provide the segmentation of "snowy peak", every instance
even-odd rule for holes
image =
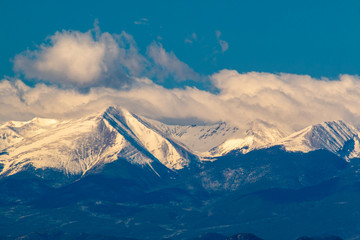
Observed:
[[[356,142],[358,142],[358,131],[354,127],[339,120],[340,121],[333,121],[325,122],[318,124],[310,126],[292,134],[289,136],[281,140],[273,145],[280,145],[284,146],[285,150],[296,152],[294,151],[307,152],[312,151],[320,149],[325,149],[331,152],[340,154],[344,147],[347,143],[352,142],[352,148],[348,154],[353,156],[357,155],[355,145]]]
[[[180,142],[193,152],[198,154],[203,152],[207,152],[211,149],[223,143],[228,139],[233,137],[237,137],[242,135],[242,133],[237,126],[230,125],[224,122],[208,125],[189,125],[185,126],[179,125],[168,125],[152,120],[150,120],[153,126],[168,137],[177,142]]]
[[[272,143],[286,136],[286,131],[282,130],[281,130],[275,125],[261,120],[257,120],[248,124],[249,126],[247,131],[246,132],[247,136],[252,136],[262,145],[264,145]]]
[[[239,150],[243,153],[266,146],[273,143],[286,136],[284,131],[279,130],[277,126],[264,121],[258,120],[249,123],[245,126],[237,126],[224,122],[208,125],[192,125],[188,126],[174,125],[168,125],[152,120],[150,120],[156,128],[170,138],[185,145],[189,149],[203,159],[218,157],[228,153],[233,150]]]
[[[46,124],[38,127],[40,128],[27,127],[27,123],[22,125],[26,128],[21,129],[22,139],[2,150],[7,153],[0,156],[0,161],[3,165],[2,174],[9,175],[15,174],[30,165],[34,167],[43,169],[48,168],[53,168],[58,169],[67,173],[76,174],[84,173],[92,166],[97,163],[100,157],[112,142],[114,134],[110,134],[98,113],[97,115],[74,120],[64,121],[59,121],[52,125]],[[44,123],[38,119],[33,119],[28,123]]]
[[[279,140],[286,136],[284,132],[278,129],[278,127],[274,125],[260,120],[256,120],[248,124],[245,137],[236,138],[232,138],[227,140],[220,145],[210,150],[211,156],[220,156],[228,153],[234,150],[238,150],[243,153],[247,153],[253,150],[265,147]]]
[[[29,138],[41,133],[45,131],[50,128],[54,127],[59,122],[53,119],[37,118],[25,122],[17,121],[10,121],[0,125],[0,151],[12,145],[21,141],[25,138]]]
[[[280,130],[277,126],[258,120],[250,123],[246,126],[236,126],[222,122],[210,125],[193,125],[187,126],[169,125],[134,114],[122,108],[110,107],[104,111],[80,118],[67,120],[58,120],[37,118],[24,122],[11,121],[0,125],[0,162],[1,170],[0,175],[11,175],[21,171],[30,165],[37,169],[56,169],[69,174],[84,174],[92,169],[114,161],[126,161],[141,167],[146,167],[159,176],[156,167],[163,166],[172,170],[179,170],[189,166],[191,160],[194,156],[204,160],[213,160],[230,152],[236,150],[244,154],[256,149],[265,148],[281,144],[285,150],[307,152],[319,149],[325,149],[347,159],[360,158],[360,141],[358,131],[352,126],[341,121],[326,122],[308,127],[298,132],[288,135],[286,131]]]
[[[181,169],[189,163],[188,159],[183,154],[181,147],[170,141],[159,132],[148,122],[143,118],[131,113],[124,109],[119,109],[111,107],[104,112],[104,118],[121,134],[139,150],[145,153],[149,158],[158,160],[167,167],[171,169]]]
[[[170,169],[180,169],[188,165],[189,159],[186,150],[162,136],[148,124],[135,115],[124,109],[111,107],[104,112],[98,113],[78,119],[74,119],[63,121],[36,119],[27,122],[5,123],[0,127],[1,145],[0,164],[3,165],[1,175],[12,175],[31,165],[37,169],[54,168],[69,174],[84,174],[91,169],[97,166],[121,159],[125,159],[134,164],[149,166],[157,174],[152,166],[152,162],[158,162]]]

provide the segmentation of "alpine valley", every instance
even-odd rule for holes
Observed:
[[[274,240],[297,239],[303,236],[319,236],[328,239],[322,236],[338,236],[345,239],[360,239],[360,213],[358,205],[360,198],[360,130],[342,121],[331,121],[316,124],[294,132],[257,119],[243,127],[224,122],[202,125],[170,125],[134,114],[122,108],[110,107],[104,111],[92,114],[81,118],[64,120],[37,118],[25,122],[13,121],[0,124],[0,227],[1,239],[245,239],[263,239]]]

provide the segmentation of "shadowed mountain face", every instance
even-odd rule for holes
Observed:
[[[249,151],[244,151],[244,142],[230,151],[224,151],[218,156],[193,151],[189,146],[198,146],[200,139],[218,139],[217,146],[228,146],[223,134],[235,137],[237,129],[222,126],[182,127],[172,127],[132,114],[123,109],[109,108],[106,112],[75,120],[59,122],[34,120],[24,123],[7,123],[0,126],[4,136],[2,144],[3,148],[0,160],[3,165],[0,182],[0,233],[6,240],[18,237],[24,239],[250,239],[295,239],[304,236],[339,236],[346,239],[355,238],[360,230],[358,204],[360,200],[359,160],[355,158],[358,147],[356,130],[342,122],[326,123],[289,136],[284,140],[273,140],[279,137],[278,130],[273,138],[255,131],[247,131],[247,135],[256,132],[256,137],[265,136],[273,142],[261,147],[254,147],[260,140],[253,141]],[[314,148],[308,151],[292,151],[291,147],[298,147],[303,143]],[[222,144],[217,137],[221,131]],[[184,137],[186,143],[179,141]],[[196,135],[198,139],[190,141]]]
[[[206,234],[197,238],[192,239],[195,240],[263,240],[253,234],[247,233],[240,233],[233,235],[229,237],[220,234],[214,233],[208,233]]]
[[[227,237],[226,240],[262,240],[262,239],[258,237],[253,234],[245,233],[241,233],[234,235],[230,237]]]
[[[107,164],[75,180],[54,187],[54,180],[63,181],[63,177],[59,178],[59,172],[38,173],[33,169],[2,179],[0,183],[0,209],[4,216],[0,220],[0,232],[5,236],[25,235],[36,232],[46,232],[82,233],[92,236],[124,237],[138,239],[191,239],[207,232],[214,232],[224,236],[247,231],[267,239],[295,239],[303,235],[335,235],[347,237],[359,230],[355,209],[360,198],[360,183],[357,176],[358,167],[350,164],[333,154],[326,151],[306,153],[289,153],[277,148],[254,151],[245,155],[235,153],[194,168],[169,173],[167,168],[158,171],[163,177],[159,178],[151,169],[143,168],[121,160]],[[49,177],[50,184],[44,176]],[[61,235],[60,239],[67,239]]]
[[[57,231],[52,231],[48,232],[40,232],[27,234],[16,238],[18,240],[22,239],[29,240],[71,240],[75,239],[80,240],[136,240],[138,239],[115,236],[109,236],[97,234],[93,234],[93,235],[85,233],[73,233]],[[253,234],[249,233],[240,233],[227,237],[227,236],[215,233],[208,233],[195,238],[190,239],[193,240],[264,240]],[[323,236],[321,237],[301,237],[296,240],[343,240],[339,237],[335,236]],[[10,240],[10,238],[3,237],[0,239],[6,239]]]
[[[339,237],[335,236],[323,236],[321,237],[301,237],[296,240],[343,240]]]
[[[19,240],[21,239],[26,240],[75,240],[73,239],[80,240],[138,240],[133,238],[120,237],[103,235],[97,234],[77,233],[73,233],[57,231],[49,231],[47,232],[40,232],[32,233],[20,236],[14,239]],[[0,239],[9,240],[14,238],[10,238],[2,237],[4,238],[0,238]]]

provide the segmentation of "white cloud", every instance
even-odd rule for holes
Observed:
[[[26,79],[41,80],[51,83],[55,83],[64,87],[72,87],[89,90],[92,87],[128,88],[133,81],[133,77],[150,76],[157,77],[162,80],[167,77],[180,81],[189,79],[194,80],[198,79],[199,75],[192,70],[188,65],[180,61],[173,52],[167,52],[161,45],[154,43],[149,46],[147,50],[148,56],[143,56],[140,52],[138,47],[132,36],[124,31],[120,34],[102,33],[96,23],[94,29],[84,33],[76,31],[66,31],[58,32],[49,38],[49,43],[40,45],[36,50],[24,52],[15,56],[14,63],[14,70],[23,73]]]
[[[276,74],[252,72],[245,74],[240,74],[235,71],[224,70],[212,76],[213,82],[220,91],[219,97],[230,104],[234,104],[233,109],[237,106],[239,110],[243,112],[246,118],[268,120],[278,123],[280,125],[285,125],[297,130],[308,125],[328,120],[334,120],[341,119],[356,124],[360,124],[360,111],[357,107],[356,102],[360,101],[360,79],[356,76],[342,75],[339,80],[333,81],[315,79],[305,75],[285,74]]]
[[[132,66],[126,66],[122,68],[125,56],[129,55],[128,51],[132,54],[134,54],[133,58],[137,58],[136,52],[132,49],[119,48],[119,44],[111,34],[107,33],[101,34],[97,28],[96,32],[89,31],[85,33],[74,31],[66,31],[58,32],[51,36],[49,44],[43,44],[37,49],[33,51],[27,51],[16,56],[14,62],[14,70],[23,73],[27,79],[38,79],[68,87],[88,88],[94,86],[103,86],[120,87],[126,84],[130,81],[126,73],[127,69],[133,74]],[[96,34],[96,37],[92,36]]]
[[[216,36],[219,44],[221,48],[222,53],[223,53],[228,50],[229,46],[228,42],[225,41],[221,39],[220,38],[222,34],[221,31],[217,30],[216,31]]]
[[[178,81],[191,80],[197,80],[201,77],[185,63],[179,60],[173,52],[168,52],[164,49],[162,45],[154,42],[149,46],[147,50],[147,54],[154,64],[153,72],[158,78],[163,79],[169,77],[171,77]]]
[[[20,80],[0,80],[0,121],[29,119],[34,116],[64,118],[85,114],[100,110],[110,105],[122,106],[134,112],[158,119],[199,119],[206,122],[230,121],[242,126],[255,119],[269,121],[283,127],[297,130],[308,125],[324,121],[342,119],[360,127],[360,109],[357,105],[360,101],[360,80],[358,76],[343,75],[337,80],[315,79],[305,75],[260,73],[256,72],[241,74],[235,71],[224,70],[210,76],[212,85],[219,90],[216,94],[189,87],[182,89],[167,89],[146,78],[150,76],[159,79],[170,78],[177,81],[192,80],[199,80],[200,76],[186,64],[178,59],[174,53],[166,51],[162,45],[154,42],[147,49],[146,56],[142,55],[132,36],[125,32],[118,34],[101,33],[96,25],[95,30],[84,33],[73,31],[59,32],[52,36],[48,44],[44,44],[34,51],[27,51],[15,57],[14,68],[29,78],[41,79],[47,84],[38,84],[34,87],[29,87]],[[224,52],[228,49],[227,43],[221,43],[221,32],[216,30],[216,36]],[[197,39],[196,33],[191,39]],[[88,91],[77,91],[84,88]]]
[[[51,38],[51,46],[42,45],[38,51],[24,53],[15,57],[14,66],[15,70],[24,72],[26,77],[33,78],[47,79],[53,81],[66,81],[72,83],[76,83],[80,85],[92,82],[99,78],[104,69],[105,45],[101,42],[94,41],[90,33],[84,33],[63,31],[62,33],[58,32],[53,36]]]
[[[118,105],[126,108],[133,112],[157,119],[171,119],[178,118],[180,122],[185,119],[199,119],[206,122],[229,121],[234,123],[241,127],[256,119],[268,121],[286,129],[298,130],[309,125],[324,121],[341,119],[360,127],[360,110],[358,106],[360,99],[360,79],[356,76],[342,75],[339,80],[334,81],[314,79],[309,76],[289,74],[275,74],[254,72],[241,74],[235,71],[224,70],[211,77],[213,84],[219,89],[219,93],[215,94],[189,87],[184,89],[167,89],[145,78],[135,80],[130,89],[126,90],[97,87],[91,88],[88,93],[82,94],[74,90],[66,90],[42,84],[38,84],[33,88],[28,87],[18,80],[12,83],[6,80],[0,81],[0,121],[23,119],[28,119],[34,116],[65,118],[99,111],[110,105]]]

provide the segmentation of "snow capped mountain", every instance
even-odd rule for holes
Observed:
[[[241,128],[224,122],[210,125],[192,125],[188,126],[170,125],[136,115],[122,108],[109,107],[106,111],[77,119],[61,120],[36,118],[25,122],[11,121],[0,125],[0,153],[1,175],[12,175],[21,171],[30,165],[38,169],[56,169],[68,174],[83,174],[96,167],[118,160],[126,160],[130,163],[149,167],[155,174],[159,175],[154,167],[154,163],[162,165],[171,170],[179,170],[189,166],[191,159],[213,160],[230,152],[236,150],[244,154],[254,150],[279,145],[283,146],[286,151],[293,152],[307,152],[320,149],[325,149],[347,159],[360,157],[360,143],[358,130],[342,121],[326,122],[308,127],[300,131],[289,135],[288,131],[279,130],[277,126],[258,120],[250,123],[245,127]]]
[[[36,135],[56,125],[57,121],[58,120],[48,119],[35,118],[30,121],[23,122],[17,121],[11,121],[4,124],[0,125],[0,149],[4,149],[8,147],[23,140],[24,138],[28,138]]]
[[[202,157],[217,157],[228,153],[233,150],[239,150],[243,153],[246,153],[252,150],[260,148],[273,143],[286,136],[285,132],[278,129],[275,125],[259,120],[253,121],[246,126],[245,131],[234,125],[228,123],[222,122],[210,125],[193,125],[189,126],[171,125],[167,125],[156,121],[150,120],[156,127],[170,138],[182,143],[198,155]]]
[[[284,209],[297,218],[283,221],[296,222],[304,211],[304,203],[319,207],[318,211],[322,218],[325,209],[320,206],[325,200],[325,205],[335,209],[329,218],[334,218],[347,207],[344,219],[346,225],[353,221],[353,200],[360,197],[357,187],[360,166],[359,161],[344,161],[360,157],[359,130],[341,121],[320,123],[291,134],[270,123],[258,120],[243,126],[238,126],[223,122],[210,125],[169,125],[134,114],[122,108],[109,107],[107,110],[76,119],[60,120],[35,118],[25,122],[10,121],[0,125],[0,200],[7,219],[2,222],[2,231],[12,228],[17,235],[20,228],[32,233],[44,228],[51,229],[69,229],[79,233],[89,218],[97,225],[106,224],[104,231],[111,229],[127,234],[130,227],[134,227],[134,235],[142,239],[147,238],[148,229],[157,229],[151,239],[162,239],[174,234],[168,230],[185,228],[196,232],[204,218],[210,219],[210,224],[203,227],[222,226],[222,219],[230,219],[236,230],[242,220],[250,217],[262,223],[274,218],[277,226],[279,217],[284,220],[283,213],[274,215],[284,203]],[[312,209],[303,219],[313,219]],[[177,239],[187,239],[180,235]],[[73,218],[78,221],[69,223]],[[311,152],[320,149],[328,150]]]
[[[17,173],[30,164],[36,168],[55,168],[70,174],[83,174],[97,165],[108,163],[123,158],[135,164],[152,166],[153,161],[159,162],[170,169],[180,169],[189,164],[188,152],[175,143],[169,140],[151,128],[152,127],[135,115],[123,109],[118,109],[111,107],[104,112],[74,120],[60,121],[36,118],[27,122],[10,122],[3,124],[0,128],[1,141],[0,162],[3,166],[1,174],[10,175]]]
[[[157,131],[149,122],[147,122],[142,118],[123,109],[119,110],[111,106],[103,115],[106,120],[129,142],[141,152],[148,156],[149,159],[158,159],[162,164],[171,169],[181,169],[189,164],[189,161],[186,150],[176,143],[166,138],[162,133]]]
[[[191,125],[187,126],[175,125],[167,125],[160,122],[155,121],[151,120],[153,125],[167,136],[175,140],[184,144],[190,149],[198,154],[209,151],[213,148],[223,143],[230,138],[240,137],[243,133],[238,127],[222,122],[216,124],[206,125]]]
[[[283,131],[279,130],[275,125],[267,123],[261,120],[257,120],[252,122],[248,124],[245,137],[241,138],[232,138],[227,140],[220,145],[210,150],[211,156],[221,156],[226,154],[233,150],[238,150],[244,154],[249,152],[255,149],[263,148],[285,137],[286,135]]]
[[[359,134],[358,130],[354,127],[341,121],[331,121],[329,122],[325,122],[307,127],[299,131],[294,133],[287,137],[275,143],[274,145],[282,145],[286,151],[295,152],[304,152],[304,153],[320,149],[325,149],[340,156],[344,156],[346,158],[352,158],[360,156],[359,138]]]

